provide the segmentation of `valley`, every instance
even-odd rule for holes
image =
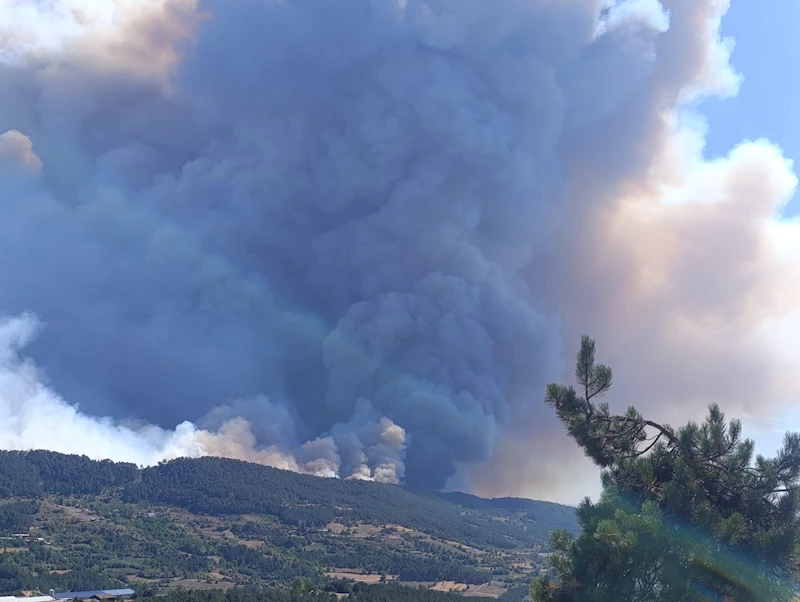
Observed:
[[[268,587],[301,582],[339,594],[349,594],[357,584],[390,584],[473,597],[522,599],[532,578],[544,569],[550,530],[577,531],[574,509],[556,504],[519,499],[484,500],[470,495],[415,492],[391,485],[314,477],[220,458],[181,459],[143,470],[131,465],[38,451],[25,453],[0,451],[0,529],[7,540],[0,564],[0,589],[7,594],[23,590],[62,591],[123,587],[154,593],[175,590],[225,590],[240,586]]]

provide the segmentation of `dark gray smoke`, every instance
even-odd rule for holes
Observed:
[[[612,302],[633,278],[612,255],[607,212],[633,193],[660,195],[646,175],[669,159],[666,142],[679,139],[667,116],[692,92],[706,92],[733,82],[715,29],[726,6],[718,0],[563,0],[351,0],[325,3],[312,0],[150,0],[136,12],[122,3],[72,0],[72,13],[50,15],[64,30],[61,39],[2,23],[0,32],[0,311],[19,318],[9,320],[0,392],[12,424],[0,445],[29,448],[47,407],[111,430],[106,455],[146,462],[177,455],[224,454],[308,472],[440,488],[459,468],[489,462],[499,440],[506,451],[535,440],[552,419],[542,412],[541,387],[562,369],[562,332],[605,331]],[[505,468],[494,461],[472,476],[483,490],[508,491]],[[620,270],[619,280],[591,286],[603,257]],[[85,413],[128,422],[97,422],[65,406],[54,389]],[[19,355],[24,344],[41,372]],[[1,8],[0,19],[22,18]],[[784,197],[793,180],[771,195]],[[37,318],[47,324],[34,340]]]

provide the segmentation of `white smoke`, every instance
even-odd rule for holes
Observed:
[[[189,422],[180,423],[173,431],[150,425],[131,427],[115,423],[112,419],[87,416],[48,387],[34,363],[22,355],[23,348],[31,342],[43,326],[34,316],[26,314],[0,320],[0,449],[15,450],[46,449],[63,453],[85,455],[94,459],[106,459],[146,466],[181,457],[215,456],[238,459],[292,471],[326,477],[356,478],[397,484],[403,476],[404,430],[386,418],[354,427],[337,424],[352,440],[348,442],[348,454],[352,454],[355,446],[359,455],[359,464],[343,473],[335,436],[320,437],[289,449],[283,446],[258,444],[248,421],[240,417],[228,419],[215,431],[203,430]],[[261,400],[261,407],[269,400]]]

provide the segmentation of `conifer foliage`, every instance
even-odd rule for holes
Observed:
[[[754,442],[742,438],[739,420],[728,421],[718,406],[712,405],[703,424],[689,423],[678,430],[646,419],[633,406],[623,414],[612,414],[608,404],[599,401],[612,385],[612,370],[595,362],[595,341],[584,335],[577,358],[576,387],[551,384],[546,389],[546,403],[553,408],[571,437],[602,470],[603,491],[597,504],[585,498],[578,510],[582,533],[576,538],[564,532],[554,532],[551,539],[556,552],[551,558],[552,573],[535,581],[531,589],[535,602],[703,602],[712,600],[743,602],[794,600],[798,594],[794,585],[798,560],[800,455],[800,434],[786,433],[781,451],[774,458],[754,457]]]

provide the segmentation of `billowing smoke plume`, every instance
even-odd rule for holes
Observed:
[[[41,382],[40,374],[32,361],[20,359],[20,348],[30,342],[41,326],[31,315],[23,315],[0,323],[0,416],[4,448],[22,450],[43,446],[54,451],[84,454],[150,466],[164,459],[213,455],[236,458],[309,474],[332,477],[344,474],[351,478],[396,483],[403,477],[404,430],[385,417],[373,421],[371,406],[362,401],[351,423],[334,425],[331,434],[300,444],[291,418],[287,411],[264,397],[252,400],[259,410],[259,424],[268,432],[261,439],[274,442],[266,446],[260,445],[251,424],[240,416],[225,416],[233,410],[233,406],[219,407],[205,418],[218,424],[214,430],[201,430],[189,422],[182,422],[173,430],[166,430],[150,424],[116,424],[108,418],[98,419],[84,415]]]
[[[593,333],[619,375],[621,403],[696,411],[715,398],[747,406],[755,394],[777,401],[798,390],[774,356],[774,334],[797,303],[797,226],[778,220],[778,210],[794,190],[795,177],[777,149],[763,142],[744,144],[727,158],[708,163],[702,156],[702,129],[685,108],[704,94],[733,92],[739,81],[728,65],[728,44],[717,38],[723,0],[354,0],[348,3],[289,0],[71,0],[54,9],[0,7],[0,309],[3,313],[0,447],[43,447],[148,463],[175,456],[212,454],[237,457],[309,473],[442,487],[450,476],[485,493],[528,493],[571,458],[541,400],[543,385],[559,374],[579,332]]]

